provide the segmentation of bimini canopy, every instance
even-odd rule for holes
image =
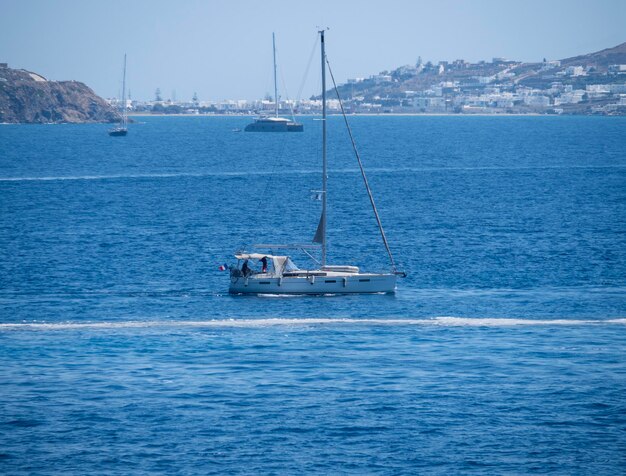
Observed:
[[[250,259],[255,260],[259,260],[265,257],[272,262],[273,267],[275,276],[282,276],[285,271],[295,271],[299,269],[291,260],[288,256],[277,256],[265,254],[257,253],[241,253],[239,254],[235,254],[235,257],[239,260],[245,260]]]
[[[235,254],[235,258],[239,260],[251,259],[258,260],[262,259],[264,257],[268,257],[266,258],[270,259],[274,258],[274,256],[266,254],[254,253],[238,253],[240,254]]]

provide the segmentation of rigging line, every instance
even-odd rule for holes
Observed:
[[[275,67],[278,69],[283,89],[285,92],[285,94],[290,111],[293,122],[297,122],[295,120],[294,110],[292,105],[290,101],[288,92],[284,78],[282,68],[278,67],[278,63]],[[277,111],[279,107],[279,97],[276,93],[277,97],[275,99],[277,107]]]
[[[290,109],[292,119],[295,123],[295,119],[294,110],[290,100],[289,101],[289,96],[285,82],[283,74],[282,69],[279,69],[279,73],[281,78],[281,82],[286,95],[287,103]]]
[[[260,209],[261,205],[265,199],[265,195],[266,196],[269,189],[269,186],[272,181],[273,177],[272,176],[276,170],[278,166],[278,160],[275,160],[271,170],[271,172],[267,179],[264,189],[260,196],[259,201],[256,208]],[[282,140],[280,150],[276,157],[281,158],[283,157],[286,145],[286,140]]]
[[[257,202],[256,210],[259,210],[268,192],[270,184],[272,181],[273,176],[278,166],[278,160],[274,160],[271,171],[267,178],[263,192],[260,194],[258,204]],[[286,145],[286,140],[282,140],[279,152],[275,157],[279,158],[283,157]],[[241,242],[240,249],[242,251],[248,249],[248,243],[244,242]]]
[[[331,67],[327,57],[326,58],[326,62],[339,103],[344,120],[352,145],[356,157],[358,162],[362,177],[364,181],[370,202],[372,206],[383,241],[389,257],[393,272],[397,274],[397,270],[393,256],[387,241],[386,237],[374,200],[364,169],[363,165],[354,140],[353,135],[346,116],[342,101],[340,97]]]
[[[310,68],[315,54],[317,50],[317,45],[319,40],[318,37],[320,35],[316,35],[316,37],[307,65],[297,96],[296,101],[299,105],[302,93],[308,78]]]
[[[316,259],[313,255],[304,249],[301,249],[301,251],[305,253],[312,261],[318,265],[321,265],[320,261]]]

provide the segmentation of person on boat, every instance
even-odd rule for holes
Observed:
[[[264,256],[264,257],[259,260],[262,264],[262,273],[266,273],[267,271],[267,257]]]
[[[244,260],[241,270],[242,273],[244,277],[247,277],[250,273],[251,275],[251,271],[248,265],[248,259]]]

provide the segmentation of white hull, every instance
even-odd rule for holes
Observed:
[[[246,278],[242,277],[231,277],[229,292],[233,294],[311,294],[315,295],[332,294],[395,293],[397,275],[391,274],[368,274],[363,273],[340,276],[326,276],[272,277],[261,275],[253,275]]]

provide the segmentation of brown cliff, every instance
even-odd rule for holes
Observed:
[[[49,81],[36,73],[8,68],[5,64],[0,64],[0,123],[74,123],[97,122],[115,122],[119,120],[119,114],[104,100],[95,94],[91,89],[81,82],[73,81]]]

